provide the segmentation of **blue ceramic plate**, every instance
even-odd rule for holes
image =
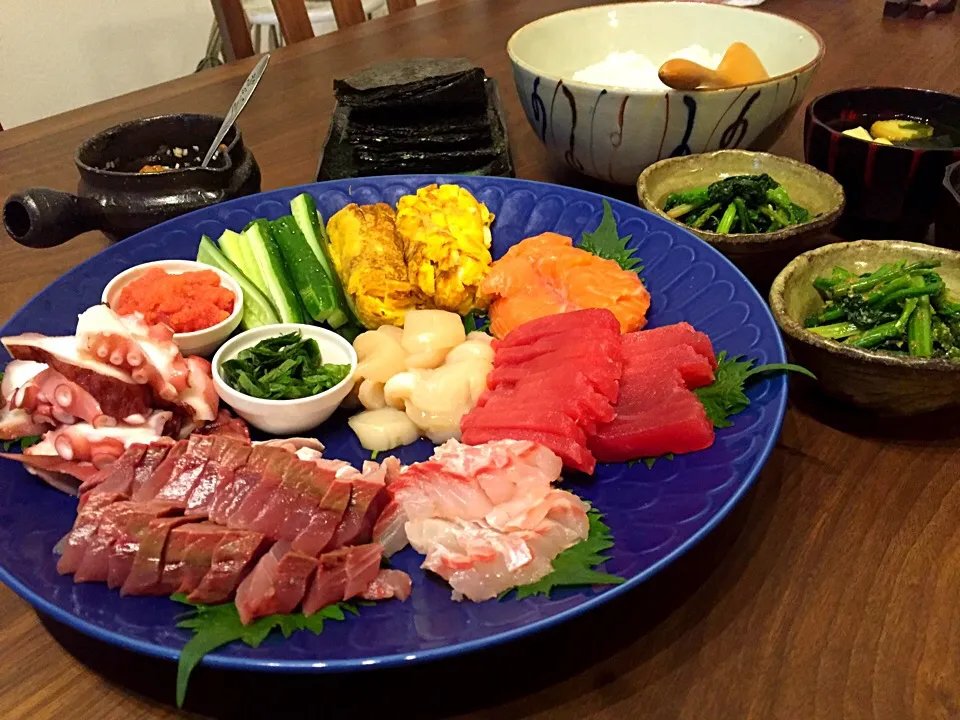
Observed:
[[[451,600],[449,587],[417,569],[421,558],[409,547],[393,558],[393,564],[413,577],[413,593],[406,603],[391,601],[360,609],[360,616],[327,624],[323,634],[299,633],[287,640],[272,637],[256,650],[237,643],[205,657],[209,665],[259,671],[337,671],[396,665],[456,655],[533,633],[589,610],[648,579],[699,541],[725,516],[753,482],[774,445],[786,406],[786,379],[777,377],[756,383],[750,390],[751,404],[708,450],[647,466],[600,465],[593,480],[566,485],[604,513],[617,541],[605,570],[628,579],[619,587],[558,591],[550,598],[457,603]],[[167,258],[194,259],[201,234],[216,238],[227,228],[239,230],[253,218],[286,215],[289,201],[303,190],[313,194],[325,218],[348,203],[391,202],[432,181],[458,182],[468,188],[497,215],[493,228],[495,258],[523,238],[549,230],[579,238],[583,229],[594,230],[601,216],[601,196],[575,189],[503,178],[398,176],[322,183],[264,193],[204,209],[153,228],[108,249],[69,272],[34,298],[0,332],[4,336],[32,330],[50,335],[72,335],[78,313],[99,301],[104,285],[118,272],[140,263]],[[33,606],[83,633],[138,652],[175,660],[189,636],[173,620],[184,608],[165,598],[123,598],[102,584],[76,584],[56,573],[53,546],[72,527],[76,501],[27,474],[18,464],[0,460],[0,579]],[[746,355],[762,362],[785,362],[785,352],[773,318],[761,297],[729,261],[685,230],[636,207],[611,200],[621,235],[629,234],[645,266],[642,274],[652,295],[651,326],[687,321],[709,334],[717,350]],[[358,464],[367,457],[340,416],[335,416],[318,433],[330,456]],[[404,462],[424,460],[432,452],[429,443],[420,442],[396,452]]]

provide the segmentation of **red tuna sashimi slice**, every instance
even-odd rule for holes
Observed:
[[[496,348],[524,345],[550,335],[578,332],[601,334],[614,332],[620,334],[620,325],[613,313],[606,309],[592,308],[555,315],[549,315],[528,322],[514,329],[502,341],[496,341]]]
[[[368,545],[347,547],[322,554],[316,562],[317,570],[310,587],[303,601],[303,613],[308,616],[327,606],[362,594],[376,578],[379,572],[382,549],[377,543]]]
[[[195,589],[209,569],[213,551],[226,533],[230,531],[216,524],[203,522],[178,526],[170,532],[163,555],[163,562],[155,594],[160,595],[171,595],[179,591],[186,575],[190,575],[188,593]],[[201,547],[207,552],[201,552]]]
[[[97,475],[81,485],[80,490],[81,495],[91,491],[117,493],[129,498],[132,491],[135,469],[147,450],[147,446],[142,444],[135,444],[126,449],[121,456],[101,470]]]
[[[241,581],[270,545],[269,541],[262,534],[244,531],[231,531],[218,545],[214,551],[209,571],[205,575],[197,588],[188,595],[188,600],[193,603],[210,604],[223,603],[231,598]]]
[[[619,335],[615,335],[584,339],[574,334],[567,336],[555,336],[557,339],[547,338],[528,345],[500,348],[495,352],[494,367],[526,363],[538,358],[547,357],[558,360],[587,356],[594,356],[620,358],[622,353]]]
[[[188,445],[187,440],[181,440],[173,446],[152,474],[142,480],[135,478],[135,487],[132,499],[136,501],[148,501],[153,499],[156,495],[169,481],[175,468],[185,453]]]
[[[689,323],[682,322],[671,325],[624,334],[622,338],[622,348],[625,357],[671,346],[684,344],[692,346],[695,350],[709,360],[712,370],[716,368],[717,364],[712,344],[707,335],[694,329]]]
[[[260,484],[262,477],[260,473],[244,466],[235,471],[231,480],[218,488],[213,499],[208,508],[208,516],[210,520],[222,525],[227,525],[228,518],[237,510],[250,492]]]
[[[127,506],[123,521],[116,524],[117,537],[109,551],[107,584],[111,589],[121,587],[129,574],[139,547],[140,538],[154,519],[169,516],[179,511],[168,503],[152,501],[144,503],[129,502],[123,504]]]
[[[505,437],[509,437],[509,430],[520,429],[551,433],[567,437],[579,445],[586,445],[586,435],[574,420],[564,413],[547,408],[533,414],[522,406],[515,409],[493,407],[476,408],[461,419],[461,429],[465,432],[471,429],[485,430],[495,432],[503,430]]]
[[[333,549],[349,545],[370,543],[373,526],[388,501],[385,482],[386,469],[373,462],[365,464],[363,476],[352,482],[351,499],[328,547]]]
[[[349,505],[352,492],[352,483],[341,480],[336,480],[332,484],[320,504],[312,512],[309,520],[305,526],[292,541],[292,546],[296,551],[316,557],[322,550],[330,544],[335,532]]]
[[[188,453],[201,456],[231,470],[235,470],[247,462],[252,451],[250,444],[230,437],[214,435],[202,435],[194,434],[189,437]]]
[[[159,468],[168,455],[175,446],[167,445],[150,445],[144,453],[134,472],[134,479],[131,487],[130,498],[134,497],[140,489],[147,481]]]
[[[529,383],[538,383],[548,379],[552,380],[559,377],[555,369],[549,368],[533,371],[527,370],[519,366],[508,366],[493,369],[487,376],[487,386],[492,390],[510,390]],[[591,369],[571,368],[569,377],[580,374],[583,380],[605,397],[612,403],[616,403],[619,393],[619,380],[622,370],[611,372],[600,367]]]
[[[381,569],[376,577],[361,595],[362,599],[374,601],[384,600],[394,598],[404,601],[408,598],[412,590],[412,582],[410,576],[402,571],[391,569]]]
[[[586,473],[591,474],[595,467],[595,459],[587,448],[565,436],[525,429],[498,430],[475,428],[468,428],[463,433],[463,443],[475,445],[480,445],[487,442],[506,439],[525,440],[541,444],[551,450],[562,460],[565,467]]]
[[[293,540],[307,525],[334,481],[336,473],[322,468],[311,462],[304,461],[293,457],[292,461],[286,464],[277,489],[250,524],[250,529],[257,530],[277,539]]]
[[[231,513],[227,519],[226,525],[233,528],[254,530],[253,523],[270,501],[280,487],[280,477],[265,474],[246,494],[235,511]],[[239,473],[250,468],[243,467]],[[272,531],[276,531],[277,527],[272,527]]]
[[[681,375],[688,388],[693,389],[711,384],[714,379],[713,370],[708,359],[699,353],[691,345],[677,345],[659,350],[652,351],[630,357],[625,361],[623,375],[621,379],[621,388],[633,374],[644,374],[652,368],[668,367],[677,369]]]
[[[201,479],[208,461],[204,457],[192,454],[188,451],[180,459],[174,468],[168,481],[157,493],[153,499],[177,503],[181,508],[186,508],[188,499],[194,487]]]
[[[164,553],[170,533],[176,526],[195,521],[184,516],[152,519],[139,539],[139,546],[129,573],[120,590],[120,595],[159,595],[161,573],[164,563]]]
[[[676,398],[687,398],[689,392],[679,371],[670,367],[652,367],[648,373],[634,373],[624,385],[620,400],[615,407],[618,418],[668,405]]]
[[[210,508],[216,496],[218,489],[228,486],[233,482],[234,474],[232,469],[223,467],[211,460],[206,463],[196,483],[188,496],[184,510],[184,514],[190,517],[204,518],[208,516]]]
[[[678,454],[700,450],[710,447],[714,441],[714,429],[702,406],[693,394],[685,390],[678,391],[666,407],[654,408],[635,414],[619,416],[613,422],[598,428],[598,433],[589,441],[589,447],[601,462],[620,462],[643,457],[655,457],[670,453]]]
[[[217,548],[229,540],[242,536],[246,531],[229,530],[212,523],[209,525],[220,529],[220,533],[210,532],[202,532],[198,534],[188,533],[190,539],[183,555],[183,559],[180,567],[177,571],[180,577],[180,583],[174,592],[183,593],[188,595],[197,590],[212,568]],[[174,532],[197,527],[197,525],[185,525],[175,529]],[[167,571],[166,565],[161,579],[164,579]]]
[[[109,561],[117,542],[127,537],[128,529],[132,523],[140,522],[143,527],[153,518],[173,513],[174,509],[168,505],[134,503],[127,501],[120,501],[112,504],[103,511],[97,531],[88,544],[81,562],[74,575],[74,582],[106,582],[109,576]]]
[[[256,618],[279,613],[290,613],[298,606],[306,593],[308,585],[316,568],[317,560],[310,556],[291,550],[289,542],[279,541],[265,554],[237,588],[235,601],[242,623],[247,626]]]
[[[63,553],[58,561],[57,570],[60,575],[74,573],[80,565],[88,545],[97,532],[102,515],[106,508],[115,502],[123,500],[123,495],[105,493],[91,496],[80,510],[72,528],[63,545]]]

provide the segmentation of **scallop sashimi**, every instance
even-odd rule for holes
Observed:
[[[492,333],[501,339],[515,328],[537,318],[588,308],[605,308],[614,313],[622,332],[631,332],[644,327],[651,297],[636,273],[623,270],[615,261],[604,259],[573,246],[571,238],[554,233],[546,233],[522,241],[509,249],[505,255],[494,263],[482,286],[482,291],[493,299],[489,312]]]
[[[440,446],[428,461],[407,466],[392,478],[387,489],[390,501],[374,528],[374,540],[382,545],[387,556],[403,548],[408,542],[426,558],[421,566],[436,573],[449,582],[455,599],[487,600],[512,587],[533,583],[552,572],[552,560],[562,551],[588,537],[587,505],[570,492],[554,488],[552,483],[559,479],[562,461],[546,447],[527,441],[502,440],[471,447],[452,440]]]

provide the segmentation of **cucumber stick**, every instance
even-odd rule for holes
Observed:
[[[280,323],[277,312],[268,298],[256,287],[239,267],[226,257],[209,237],[202,236],[197,256],[197,261],[214,267],[226,273],[237,282],[243,292],[243,308],[241,326],[245,329]]]
[[[218,244],[224,256],[241,270],[246,277],[263,293],[267,292],[265,281],[253,256],[248,239],[243,235],[227,229],[220,237]]]
[[[340,306],[334,285],[305,239],[293,217],[288,215],[270,223],[271,233],[279,248],[304,308],[311,317],[318,322],[326,322],[334,329],[344,324],[347,318]]]
[[[253,222],[244,233],[255,261],[263,277],[268,296],[276,307],[281,321],[285,323],[303,323],[305,319],[300,302],[278,246],[271,233],[269,223],[262,219]]]
[[[352,321],[359,325],[357,317],[349,298],[346,294],[330,254],[330,245],[324,229],[322,218],[318,213],[315,201],[311,195],[304,193],[291,200],[291,211],[296,222],[307,243],[313,251],[324,270],[334,286],[337,296],[338,304],[345,316],[344,322]],[[330,325],[335,328],[340,326]]]

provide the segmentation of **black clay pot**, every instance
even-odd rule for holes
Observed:
[[[45,188],[32,188],[10,196],[3,206],[3,224],[15,242],[34,248],[54,247],[86,231],[99,230],[118,240],[172,218],[219,202],[260,192],[261,172],[252,154],[244,145],[240,131],[234,126],[224,140],[225,151],[217,154],[207,168],[198,167],[224,118],[214,116],[183,114],[136,120],[115,126],[85,141],[77,150],[75,162],[81,176],[77,195]],[[143,166],[167,166],[173,169],[156,172],[140,172]]]
[[[960,159],[960,148],[917,149],[872,143],[844,135],[840,130],[858,125],[868,127],[873,120],[900,117],[915,117],[960,128],[960,97],[928,90],[901,88],[868,87],[838,91],[821,96],[807,106],[805,122],[805,157],[807,162],[835,177],[843,186],[846,197],[846,211],[833,233],[849,239],[901,239],[924,241],[933,221],[946,166]]]

